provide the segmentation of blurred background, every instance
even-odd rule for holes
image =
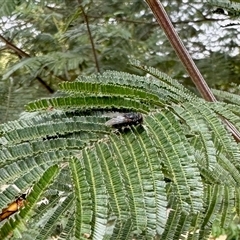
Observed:
[[[143,0],[122,1],[116,0],[81,1],[67,0],[56,0],[45,1],[39,0],[0,1],[0,123],[16,119],[24,109],[24,104],[35,99],[52,95],[58,90],[58,83],[65,81],[73,81],[79,75],[88,75],[109,70],[125,71],[131,73],[143,75],[144,73],[128,64],[130,58],[137,59],[145,65],[152,66],[178,80],[191,90],[196,92],[195,88],[183,67],[147,5]],[[239,21],[236,14],[218,6],[212,0],[210,4],[195,0],[183,0],[161,1],[184,43],[210,87],[234,92],[240,81],[240,70],[239,57],[240,34]]]

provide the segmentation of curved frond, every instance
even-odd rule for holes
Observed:
[[[25,112],[20,119],[0,125],[0,178],[1,189],[0,208],[4,209],[17,196],[31,187],[49,171],[58,165],[61,170],[41,189],[33,189],[28,196],[31,208],[25,207],[12,218],[4,220],[0,227],[0,232],[5,237],[12,227],[17,228],[15,238],[21,235],[27,240],[33,233],[36,239],[55,237],[62,239],[83,239],[89,237],[93,239],[206,239],[211,235],[212,227],[216,225],[224,230],[239,212],[239,193],[238,188],[240,181],[239,175],[240,167],[239,163],[240,153],[239,147],[223,124],[221,118],[225,118],[239,127],[238,120],[239,112],[237,103],[212,103],[206,102],[191,93],[175,80],[157,70],[142,66],[137,62],[133,63],[136,67],[142,69],[151,76],[142,77],[131,74],[112,71],[87,77],[78,77],[75,82],[60,84],[61,92],[52,98],[42,99],[29,103],[25,108],[32,113]],[[125,118],[130,111],[141,116],[142,121],[136,123]],[[106,124],[115,119],[124,119],[123,125]],[[27,208],[26,215],[22,215]],[[37,197],[33,201],[32,196]]]
[[[37,240],[46,239],[53,233],[56,228],[57,223],[59,223],[59,218],[61,218],[69,209],[72,206],[73,202],[73,194],[68,195],[70,196],[65,197],[65,199],[61,200],[58,205],[53,208],[51,208],[51,217],[49,217],[48,221],[45,222],[47,223],[42,224],[41,229],[41,231],[39,231],[38,235],[36,235],[32,238]],[[71,216],[70,217],[71,219]]]
[[[79,239],[85,234],[91,234],[91,223],[93,216],[93,206],[90,191],[89,193],[90,188],[89,184],[87,181],[86,176],[86,172],[78,159],[74,158],[69,162],[69,163],[75,195],[75,201],[76,203],[74,219],[74,223],[72,227],[72,234],[76,237],[74,238]]]
[[[112,96],[112,97],[105,96],[103,97],[90,96],[80,97],[71,96],[69,97],[62,97],[40,100],[27,104],[26,109],[29,111],[44,110],[52,108],[56,108],[65,110],[78,109],[83,111],[86,110],[109,109],[109,110],[113,108],[120,109],[131,109],[136,111],[140,111],[145,113],[149,111],[149,107],[145,104],[140,102],[139,100],[135,100],[135,101],[130,99]]]
[[[197,174],[197,166],[194,160],[194,155],[190,146],[187,140],[183,134],[181,134],[181,128],[178,122],[176,121],[175,116],[168,113],[164,114],[163,111],[160,115],[160,113],[155,115],[151,118],[150,117],[146,118],[146,123],[156,144],[159,148],[161,157],[161,163],[169,174],[171,179],[173,180],[175,191],[175,196],[178,198],[179,204],[185,211],[189,211],[189,207],[193,209],[193,211],[199,211],[202,207],[202,201],[200,196],[204,193],[199,189],[202,189],[202,185],[200,175]]]

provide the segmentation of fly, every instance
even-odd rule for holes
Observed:
[[[142,123],[143,121],[143,119],[142,114],[133,112],[129,112],[131,113],[126,113],[120,114],[115,117],[114,117],[106,122],[105,125],[111,127],[116,128],[120,128],[128,126],[137,125]]]

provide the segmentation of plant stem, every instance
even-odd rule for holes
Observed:
[[[200,93],[205,100],[211,102],[215,102],[217,101],[215,97],[207,84],[187,50],[172,24],[162,4],[159,0],[146,0],[146,1],[156,18],[159,24],[162,28],[175,51],[182,63],[186,69],[193,82]],[[225,118],[221,117],[223,121],[226,125],[229,131],[230,131],[237,142],[240,142],[240,134],[234,125],[227,120]]]
[[[86,24],[89,37],[91,43],[92,49],[93,54],[96,67],[97,72],[100,72],[100,69],[97,56],[95,45],[93,39],[90,28],[87,14],[85,12],[83,7],[81,6],[80,6],[83,16],[84,20]],[[79,2],[80,4],[82,3],[80,2]]]
[[[30,58],[31,56],[13,44],[1,35],[0,34],[0,38],[6,45],[6,47],[12,50],[18,55],[20,59],[25,57],[26,58]],[[51,88],[40,76],[36,76],[36,79],[47,89],[49,93],[53,93],[55,92],[54,89]]]
[[[177,33],[170,20],[167,14],[160,1],[156,0],[146,0],[146,1],[151,9],[157,20],[159,24],[162,28],[167,36],[171,44],[181,61],[195,85],[204,99],[208,101],[217,101],[198,69],[191,57]]]

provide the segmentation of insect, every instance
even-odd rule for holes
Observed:
[[[27,194],[23,194],[16,199],[16,200],[9,204],[7,208],[2,209],[2,213],[0,215],[0,222],[6,219],[13,214],[17,212],[20,208],[24,206],[24,202],[26,199]]]
[[[130,112],[131,113],[126,113],[120,114],[115,117],[114,117],[106,122],[105,125],[108,126],[115,128],[120,128],[128,126],[141,124],[143,122],[143,118],[141,114],[140,113]]]

